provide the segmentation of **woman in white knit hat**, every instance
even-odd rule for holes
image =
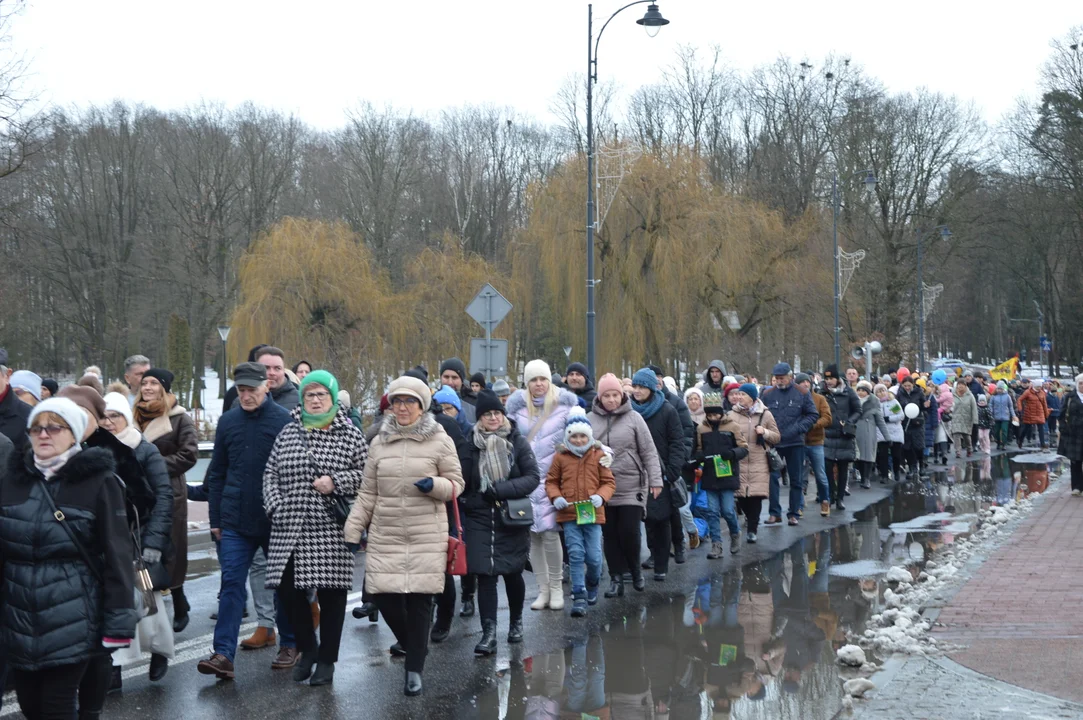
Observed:
[[[32,409],[27,424],[32,452],[11,461],[0,477],[0,548],[5,603],[0,618],[3,653],[13,671],[17,695],[23,714],[29,717],[75,717],[79,686],[91,660],[131,643],[137,619],[134,598],[131,539],[128,533],[123,490],[114,475],[115,461],[108,449],[96,448],[82,449],[80,442],[90,421],[83,409],[67,398],[50,398]]]
[[[130,449],[146,480],[141,486],[136,483],[127,484],[125,488],[130,508],[136,512],[139,523],[140,539],[139,551],[159,585],[158,590],[169,590],[169,577],[164,568],[165,554],[170,549],[173,518],[173,492],[167,466],[157,447],[145,439],[135,426],[127,396],[114,392],[104,395],[105,411],[99,424]],[[143,651],[151,652],[149,679],[156,682],[162,679],[168,670],[169,656],[154,652],[145,633],[137,633],[136,642],[129,648],[114,653],[112,657],[112,676],[109,687],[110,691],[122,689],[122,666],[134,663],[140,659]],[[142,624],[145,629],[152,622]],[[134,522],[130,529],[136,529]]]
[[[532,360],[525,366],[523,378],[526,390],[516,390],[506,402],[507,416],[514,421],[529,443],[537,461],[539,477],[544,478],[552,462],[558,443],[562,441],[566,422],[570,410],[578,405],[578,398],[573,392],[559,388],[551,382],[551,372],[548,364],[541,360]],[[564,606],[562,581],[563,557],[556,517],[557,513],[546,494],[543,482],[531,495],[534,517],[531,533],[530,559],[538,589],[538,596],[531,606],[533,610],[551,609],[562,610]]]

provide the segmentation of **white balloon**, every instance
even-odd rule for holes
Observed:
[[[919,416],[920,412],[918,406],[914,403],[909,403],[904,407],[904,412],[907,418],[911,419],[915,419]]]

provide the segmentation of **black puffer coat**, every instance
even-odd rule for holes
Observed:
[[[904,434],[904,449],[920,453],[924,451],[926,439],[925,434],[925,416],[928,411],[924,405],[927,398],[921,388],[915,385],[911,392],[907,393],[901,386],[896,397],[898,401],[902,406],[904,411],[908,404],[915,404],[919,411],[918,418],[911,419],[904,416],[903,424]]]
[[[837,393],[829,389],[825,395],[831,410],[832,422],[825,430],[824,454],[825,460],[844,461],[856,461],[856,435],[857,423],[861,416],[861,402],[855,391],[845,386],[842,391]]]
[[[653,522],[668,519],[671,513],[677,506],[671,492],[671,485],[676,482],[683,483],[682,468],[690,456],[677,410],[669,402],[663,402],[657,412],[649,418],[644,418],[658,453],[663,475],[663,490],[657,498],[649,495],[647,501],[647,519]]]
[[[475,446],[472,434],[467,438],[464,449],[462,467],[465,489],[459,499],[459,503],[467,551],[468,573],[479,575],[499,575],[523,572],[528,558],[530,542],[530,525],[519,527],[505,527],[499,519],[500,509],[481,494],[480,459],[483,451]],[[508,479],[496,483],[494,487],[498,500],[528,498],[541,481],[536,460],[529,443],[514,425],[508,439],[512,442],[513,450]]]
[[[1065,395],[1059,424],[1060,436],[1058,452],[1066,457],[1071,461],[1077,462],[1083,460],[1083,402],[1074,388],[1069,394]]]
[[[129,523],[134,525],[137,518],[141,527],[141,538],[144,546],[160,550],[165,557],[171,554],[171,544],[170,537],[173,519],[173,491],[165,462],[155,445],[143,439],[134,451],[105,429],[99,427],[84,443],[85,448],[101,448],[107,450],[113,455],[116,466],[115,472],[123,482],[129,504]],[[138,518],[132,516],[133,509],[137,512]]]
[[[3,560],[2,611],[0,615],[0,642],[11,666],[28,672],[80,662],[102,651],[101,637],[132,639],[137,621],[133,600],[133,554],[121,487],[114,476],[114,461],[108,450],[91,448],[77,453],[47,482],[56,504],[103,578],[100,583],[48,506],[31,453],[12,458],[0,481],[0,556]]]

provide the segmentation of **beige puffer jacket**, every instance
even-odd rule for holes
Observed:
[[[768,497],[770,486],[770,472],[765,448],[757,442],[756,426],[761,423],[765,429],[764,439],[767,446],[773,446],[779,442],[781,436],[772,414],[758,398],[750,410],[744,411],[736,408],[728,413],[728,417],[737,423],[748,446],[749,456],[742,462],[741,473],[741,488],[736,492],[736,497]]]
[[[444,588],[448,540],[448,523],[445,503],[462,493],[464,486],[460,463],[453,442],[429,412],[412,425],[402,428],[391,415],[383,421],[379,433],[370,448],[361,488],[345,526],[346,543],[360,543],[362,530],[369,530],[365,582],[368,593],[407,593],[440,594]],[[413,483],[427,477],[432,477],[434,486],[430,493],[422,493]]]

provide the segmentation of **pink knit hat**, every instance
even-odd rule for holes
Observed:
[[[613,390],[623,392],[623,388],[620,380],[613,373],[607,373],[600,378],[597,385],[596,391],[599,396],[603,395],[605,392]]]

